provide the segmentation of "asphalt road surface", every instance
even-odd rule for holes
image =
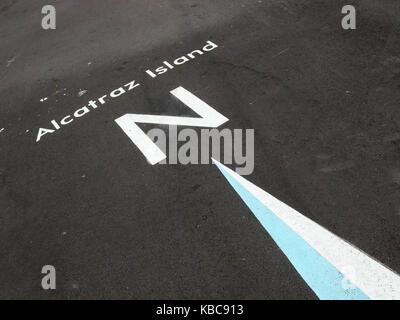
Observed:
[[[357,30],[343,30],[341,9],[349,1],[329,0],[214,0],[84,1],[0,0],[0,299],[317,299],[317,295],[307,284],[215,165],[150,165],[114,120],[127,113],[188,116],[194,115],[182,103],[171,98],[170,91],[181,85],[230,119],[222,128],[255,129],[254,173],[244,177],[396,272],[400,272],[400,9],[397,0],[353,0],[351,4],[357,8]],[[59,120],[134,79],[140,86],[102,105],[58,130],[51,126],[51,120]],[[219,47],[153,78],[145,73],[206,45],[209,40]],[[41,9],[44,4],[53,4],[57,11],[57,30],[43,30]],[[52,265],[56,268],[57,290],[42,290],[43,265]],[[39,128],[54,129],[37,142]],[[145,124],[145,130],[161,126]]]

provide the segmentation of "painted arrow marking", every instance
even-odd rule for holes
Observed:
[[[115,121],[132,141],[142,152],[150,163],[153,165],[165,159],[166,157],[165,153],[144,133],[136,123],[163,124],[182,126],[207,127],[216,128],[229,120],[206,103],[181,86],[169,92],[195,112],[201,116],[197,118],[189,117],[166,116],[139,114],[127,114],[115,120]]]
[[[320,299],[337,300],[353,300],[376,299],[381,300],[400,299],[400,276],[352,245],[327,230],[242,177],[217,161],[213,159],[213,161],[231,185],[254,214],[265,229],[270,235],[308,285]]]

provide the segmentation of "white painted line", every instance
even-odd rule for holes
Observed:
[[[11,59],[7,61],[7,67],[6,65],[7,68],[15,61],[18,56],[18,55],[15,56],[11,58]]]
[[[87,90],[81,90],[78,92],[78,96],[80,97],[84,95],[89,91]]]
[[[277,54],[272,57],[273,58],[275,58],[279,56],[289,50],[289,48],[287,48],[281,51]]]

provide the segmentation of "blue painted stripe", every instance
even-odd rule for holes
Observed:
[[[320,299],[327,300],[367,300],[370,298],[362,292],[359,288],[353,285],[348,289],[344,289],[342,285],[344,277],[334,266],[321,255],[262,203],[226,171],[216,163],[219,169],[231,185],[254,214],[279,247],[287,257],[297,271]]]

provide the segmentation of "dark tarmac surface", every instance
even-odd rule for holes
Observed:
[[[0,5],[0,130],[0,194],[0,299],[313,299],[317,298],[214,165],[150,165],[113,120],[127,113],[191,115],[189,110],[169,97],[169,91],[182,85],[230,119],[223,128],[255,128],[255,170],[247,179],[396,271],[400,273],[400,12],[398,0],[375,0],[351,1],[357,9],[357,30],[344,31],[341,26],[341,8],[348,2],[333,0],[303,0],[247,1],[227,0],[81,1],[1,0]],[[36,143],[37,130],[57,120],[134,79],[140,83],[140,87],[119,97]],[[204,46],[208,40],[215,42],[218,48],[154,79],[146,75],[146,71]],[[41,27],[41,7],[51,3],[57,8],[57,31],[44,31]],[[57,272],[57,290],[45,292],[41,287],[42,265],[55,265]],[[147,130],[157,126],[142,125]]]

